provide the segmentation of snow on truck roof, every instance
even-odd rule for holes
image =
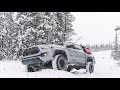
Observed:
[[[45,44],[35,45],[28,48],[23,48],[26,49],[27,49],[35,47],[43,47],[44,48],[48,46],[64,46],[69,43],[71,43],[75,45],[75,46],[79,46],[84,47],[84,46],[76,44],[75,44],[72,42],[67,42],[63,43],[65,42],[59,42],[61,43],[53,44]]]

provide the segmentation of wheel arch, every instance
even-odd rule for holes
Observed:
[[[87,60],[87,62],[91,62],[94,63],[93,58],[92,57],[88,57]]]
[[[60,54],[63,55],[68,61],[68,58],[66,52],[63,50],[55,50],[55,53],[54,51],[53,57],[55,57],[55,56]]]

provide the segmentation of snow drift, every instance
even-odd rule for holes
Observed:
[[[42,71],[34,72],[30,72],[30,73],[26,71],[26,66],[22,65],[20,61],[0,61],[0,78],[77,78],[79,77],[71,73],[64,71],[49,69],[43,69]]]
[[[26,70],[26,66],[22,65],[23,64],[19,61],[0,61],[0,78],[120,78],[120,67],[117,63],[119,62],[113,60],[110,56],[111,51],[107,50],[109,51],[102,51],[94,53],[93,54],[95,57],[96,62],[95,66],[95,70],[93,74],[90,74],[86,73],[84,69],[78,70],[73,69],[71,72],[62,71],[58,70],[49,69],[45,69],[41,71],[36,72],[32,72],[28,73]]]

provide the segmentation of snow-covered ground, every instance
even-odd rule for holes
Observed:
[[[28,73],[26,70],[26,67],[23,65],[22,65],[20,61],[1,61],[0,64],[0,78],[79,78],[77,76],[71,73],[64,71],[55,71],[52,69],[48,69],[37,72],[32,72]]]
[[[80,71],[74,71],[78,73],[76,74],[81,78],[120,78],[120,66],[117,64],[118,62],[112,59],[110,56],[111,51],[107,50],[109,51],[102,51],[94,53],[92,54],[95,56],[96,62],[95,66],[95,70],[93,74],[83,74],[81,73],[85,71],[78,70]]]
[[[110,51],[102,51],[100,52],[93,53],[95,57],[96,61],[95,68],[95,70],[93,74],[85,74],[85,70],[83,69],[79,70],[75,70],[75,68],[72,72],[71,70],[71,73],[64,71],[55,71],[52,69],[48,69],[37,72],[32,72],[30,73],[26,72],[26,67],[23,65],[22,65],[20,61],[0,61],[0,78],[120,78],[120,66],[118,66],[116,61],[112,60],[112,58],[110,58]]]

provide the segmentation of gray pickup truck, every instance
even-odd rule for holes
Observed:
[[[86,48],[80,45],[74,44],[72,42],[68,42],[64,44],[53,45],[55,44],[48,44],[48,45],[46,44],[33,46],[29,48],[25,49],[24,49],[22,57],[22,64],[26,65],[27,67],[28,72],[33,72],[43,69],[48,69],[46,68],[50,69],[59,70],[69,71],[69,72],[74,68],[78,70],[82,68],[86,69],[86,72],[93,73],[94,71],[94,67],[95,61],[94,57],[88,48]]]

